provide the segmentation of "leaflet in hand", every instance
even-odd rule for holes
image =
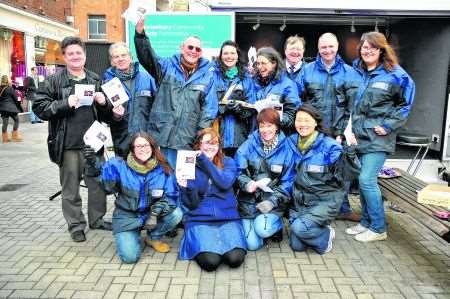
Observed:
[[[143,17],[148,12],[154,10],[152,3],[154,1],[142,0],[132,0],[129,7],[122,15],[122,17],[136,24],[142,16]]]
[[[91,146],[96,152],[101,149],[104,145],[108,138],[108,129],[99,122],[98,121],[94,121],[94,122],[84,135],[83,138],[85,144]]]
[[[352,137],[352,119],[350,115],[347,126],[344,131],[344,135],[346,140],[347,145],[351,146],[351,142],[350,141]]]
[[[177,150],[176,171],[176,177],[180,179],[195,179],[195,168],[197,153],[196,151],[180,150],[178,152]]]
[[[255,182],[258,188],[265,192],[272,193],[274,192],[271,188],[267,186],[270,183],[271,179],[269,178],[263,178]]]
[[[95,91],[95,85],[87,84],[75,84],[75,95],[78,97],[79,101],[77,108],[81,106],[91,106],[93,102]]]
[[[256,53],[257,55],[256,48],[252,46],[249,48],[248,55],[248,60],[250,65],[252,66],[256,63],[257,57]]]
[[[109,99],[114,107],[116,107],[128,101],[130,99],[129,98],[122,84],[119,79],[116,77],[101,86],[108,99]]]
[[[280,115],[280,119],[282,119],[283,113],[283,105],[279,100],[275,100],[268,98],[266,99],[265,99],[257,101],[253,104],[258,113],[264,109],[267,108],[272,108],[276,110]]]

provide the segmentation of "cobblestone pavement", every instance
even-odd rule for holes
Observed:
[[[22,124],[21,129],[25,142],[18,144],[0,144],[0,188],[6,184],[19,184],[17,191],[0,191],[0,298],[237,298],[342,298],[347,299],[392,298],[450,298],[450,245],[417,223],[409,215],[394,213],[388,209],[389,237],[387,241],[370,244],[359,243],[343,233],[351,223],[337,220],[333,225],[337,231],[335,244],[331,253],[321,256],[309,251],[305,253],[294,253],[289,247],[286,238],[280,244],[272,243],[257,252],[249,252],[244,265],[238,269],[220,268],[214,273],[202,272],[194,262],[177,261],[177,249],[180,236],[170,241],[173,249],[169,254],[158,254],[146,246],[140,261],[135,265],[121,264],[116,254],[111,233],[102,231],[88,231],[86,243],[74,243],[67,232],[60,205],[60,197],[51,202],[47,198],[59,190],[57,167],[49,162],[45,143],[47,124]],[[111,198],[108,202],[108,219],[111,214],[113,202]],[[357,198],[353,198],[353,206],[357,206]],[[84,189],[82,194],[86,199],[86,193]]]

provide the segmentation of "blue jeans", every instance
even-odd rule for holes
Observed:
[[[281,218],[275,214],[269,213],[259,215],[254,219],[242,219],[242,223],[244,228],[244,231],[247,242],[247,246],[248,250],[257,250],[263,246],[263,239],[270,237],[277,232],[283,228],[283,224]]]
[[[32,101],[30,100],[28,100],[28,110],[30,113],[30,121],[32,122],[36,122],[41,121],[36,115],[33,111],[32,108]]]
[[[386,152],[373,152],[360,155],[361,167],[361,172],[359,178],[361,209],[361,219],[360,224],[374,232],[378,233],[382,233],[386,231],[384,208],[381,192],[378,185],[378,173],[383,166],[386,158]]]
[[[352,209],[350,205],[348,197],[349,197],[350,189],[351,182],[347,181],[344,181],[344,185],[345,191],[344,197],[339,213],[339,215],[344,215],[352,213]]]
[[[290,244],[291,248],[295,251],[305,251],[307,247],[311,247],[315,251],[320,254],[322,254],[327,250],[330,235],[330,231],[329,227],[325,226],[321,226],[318,224],[305,217],[300,217],[298,218],[291,218],[289,222],[290,222]]]
[[[141,228],[133,230],[127,231],[117,233],[114,235],[116,246],[117,253],[123,263],[127,263],[129,264],[136,263],[139,259],[142,254],[140,232]],[[176,227],[176,225],[180,222],[182,218],[182,214],[181,210],[177,208],[172,213],[165,216],[157,220],[157,224],[152,230],[147,232],[148,238],[152,240],[159,240],[166,233]]]

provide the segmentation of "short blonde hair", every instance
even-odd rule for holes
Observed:
[[[9,85],[9,76],[7,75],[2,75],[0,83],[1,86],[5,86]]]
[[[290,45],[298,43],[301,43],[305,50],[306,42],[304,38],[297,35],[295,35],[293,36],[288,37],[286,41],[285,40],[284,50],[286,50],[287,46]]]

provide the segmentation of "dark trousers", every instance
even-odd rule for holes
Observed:
[[[83,173],[85,161],[81,150],[64,150],[63,162],[60,168],[60,182],[62,189],[62,211],[68,225],[68,229],[71,233],[78,230],[84,230],[86,226],[86,221],[82,209],[82,201],[79,190],[80,190],[80,183],[83,178]],[[84,181],[88,189],[88,220],[90,225],[98,224],[98,221],[103,221],[102,218],[106,212],[106,195],[95,178],[85,176]]]

